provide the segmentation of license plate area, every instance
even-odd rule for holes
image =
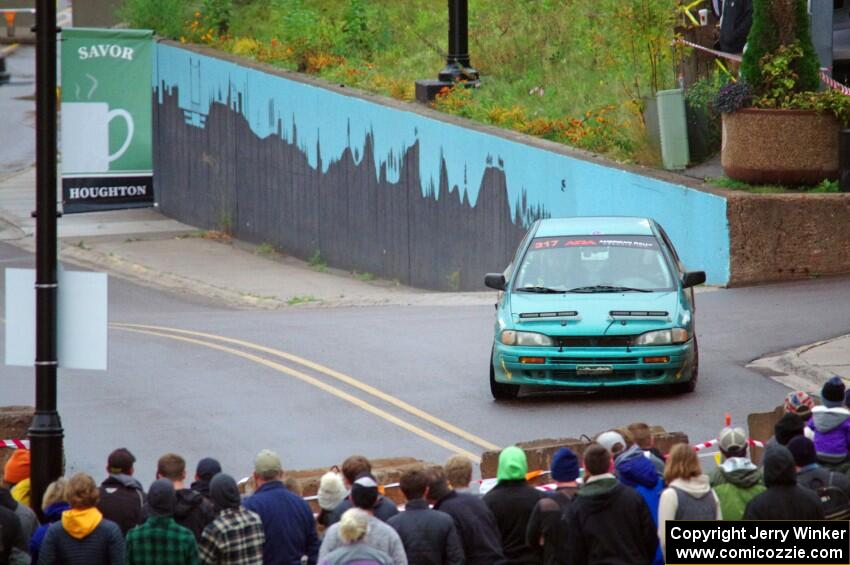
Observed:
[[[613,366],[609,365],[578,365],[576,368],[576,372],[578,376],[609,376],[614,374]]]

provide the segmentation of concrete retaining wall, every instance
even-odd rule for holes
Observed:
[[[305,259],[317,253],[332,266],[371,273],[417,286],[438,289],[481,289],[483,273],[504,269],[529,224],[538,217],[585,215],[634,215],[654,217],[667,229],[688,268],[705,270],[710,284],[726,284],[729,278],[729,238],[724,197],[679,185],[672,176],[614,165],[596,157],[555,144],[453,118],[416,105],[351,91],[316,80],[210,51],[162,41],[158,46],[154,81],[155,111],[155,178],[158,200],[164,213],[201,227],[231,230],[238,238],[270,244]]]
[[[850,194],[743,194],[730,192],[727,197],[731,250],[731,271],[730,284],[738,285],[805,278],[813,276],[850,273]]]

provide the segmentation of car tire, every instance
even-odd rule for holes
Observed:
[[[514,400],[518,397],[520,386],[516,385],[506,384],[497,382],[495,378],[495,371],[493,365],[493,357],[491,353],[489,372],[490,389],[493,398],[498,401]]]
[[[699,352],[697,339],[694,337],[694,367],[691,379],[685,382],[672,385],[673,391],[677,394],[688,394],[694,392],[698,383],[699,369]]]

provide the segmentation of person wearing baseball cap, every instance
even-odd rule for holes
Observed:
[[[319,545],[315,521],[309,505],[303,499],[287,490],[283,483],[284,474],[280,458],[275,452],[265,449],[257,454],[254,461],[253,478],[257,486],[254,494],[243,501],[243,507],[260,516],[265,536],[265,544],[263,552],[263,565],[289,565],[299,562],[305,555],[310,563],[317,563]]]
[[[718,447],[725,460],[710,473],[710,483],[720,502],[721,513],[725,520],[740,520],[750,500],[766,490],[761,473],[755,464],[748,458],[748,436],[744,429],[737,427],[725,427],[718,436]]]
[[[143,509],[146,499],[144,490],[140,482],[133,477],[135,457],[127,448],[119,448],[109,454],[106,468],[108,476],[100,485],[97,507],[106,519],[113,521],[118,525],[124,536],[134,527],[143,522]]]
[[[850,443],[850,412],[844,405],[845,385],[841,378],[834,376],[825,383],[821,390],[822,406],[815,406],[812,410],[812,416],[806,426],[815,432],[813,440],[817,454],[818,461],[823,465],[829,467],[838,467],[846,462]]]

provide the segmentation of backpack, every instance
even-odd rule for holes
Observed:
[[[820,478],[816,477],[810,480],[807,486],[815,492],[821,501],[823,507],[826,520],[846,520],[850,519],[850,499],[842,489],[832,484],[833,478],[833,474],[831,471],[826,485]]]

